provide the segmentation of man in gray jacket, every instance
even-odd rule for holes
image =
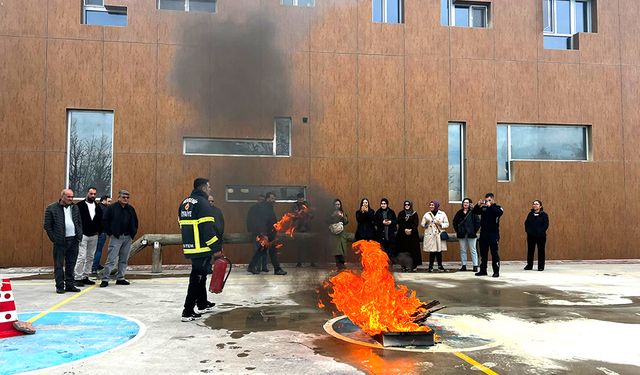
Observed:
[[[52,203],[46,208],[44,216],[44,229],[53,244],[54,272],[57,293],[62,294],[66,291],[73,292],[78,292],[81,290],[75,287],[74,273],[74,269],[78,253],[78,246],[83,234],[79,209],[73,204],[74,192],[70,189],[64,189],[61,193],[60,199],[56,202]]]

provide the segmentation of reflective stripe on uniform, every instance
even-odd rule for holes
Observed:
[[[193,231],[194,239],[194,248],[187,249],[183,249],[184,254],[194,254],[208,252],[212,250],[208,246],[218,241],[220,239],[216,236],[214,236],[206,242],[207,247],[201,247],[200,238],[199,228],[199,224],[207,222],[215,222],[215,218],[210,216],[194,220],[179,220],[179,224],[181,228],[184,226],[191,226]]]
[[[206,242],[207,247],[208,246],[209,246],[214,243],[218,241],[218,237],[216,236],[213,237],[209,240]]]
[[[185,249],[183,249],[183,253],[187,255],[188,254],[193,254],[209,252],[212,250],[208,247],[206,247],[204,248]]]

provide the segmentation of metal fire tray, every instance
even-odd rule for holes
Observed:
[[[415,332],[387,332],[376,335],[373,337],[385,347],[394,347],[427,346],[431,346],[435,345],[434,336],[434,331],[432,330],[428,332],[419,331]]]

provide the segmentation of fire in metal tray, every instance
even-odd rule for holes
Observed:
[[[376,241],[359,241],[353,244],[354,250],[361,255],[363,270],[360,275],[347,271],[342,272],[330,279],[327,286],[333,290],[329,294],[332,303],[354,323],[360,327],[364,332],[376,338],[385,346],[423,346],[434,345],[435,340],[433,331],[426,324],[426,320],[433,312],[443,308],[436,300],[426,303],[417,298],[415,291],[411,291],[404,285],[397,285],[389,269],[389,258]]]

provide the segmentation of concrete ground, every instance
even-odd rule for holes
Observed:
[[[437,299],[447,306],[436,319],[450,330],[491,343],[483,348],[467,350],[461,355],[435,350],[421,353],[376,349],[345,342],[327,334],[322,325],[332,318],[330,312],[317,308],[318,289],[331,273],[331,269],[286,267],[288,276],[251,275],[242,267],[235,268],[222,294],[209,296],[217,305],[217,310],[202,320],[186,323],[179,320],[188,281],[184,269],[165,270],[161,277],[152,277],[148,271],[133,270],[130,274],[131,286],[118,286],[111,282],[108,288],[91,287],[81,294],[56,294],[51,274],[37,275],[34,269],[1,269],[0,273],[11,278],[19,313],[40,312],[55,308],[51,314],[63,311],[108,313],[138,320],[144,329],[127,345],[81,360],[39,371],[48,374],[196,374],[215,373],[238,374],[399,374],[484,372],[490,374],[640,374],[640,287],[640,263],[627,261],[597,262],[549,262],[544,272],[522,270],[523,263],[504,262],[500,278],[475,277],[471,272],[419,273],[395,273],[397,282],[417,291],[417,296],[424,301]],[[16,337],[0,341],[0,363],[23,360],[13,347]],[[33,325],[42,330],[30,339],[35,340],[50,327],[36,320]],[[457,265],[449,263],[448,268],[455,269]]]

